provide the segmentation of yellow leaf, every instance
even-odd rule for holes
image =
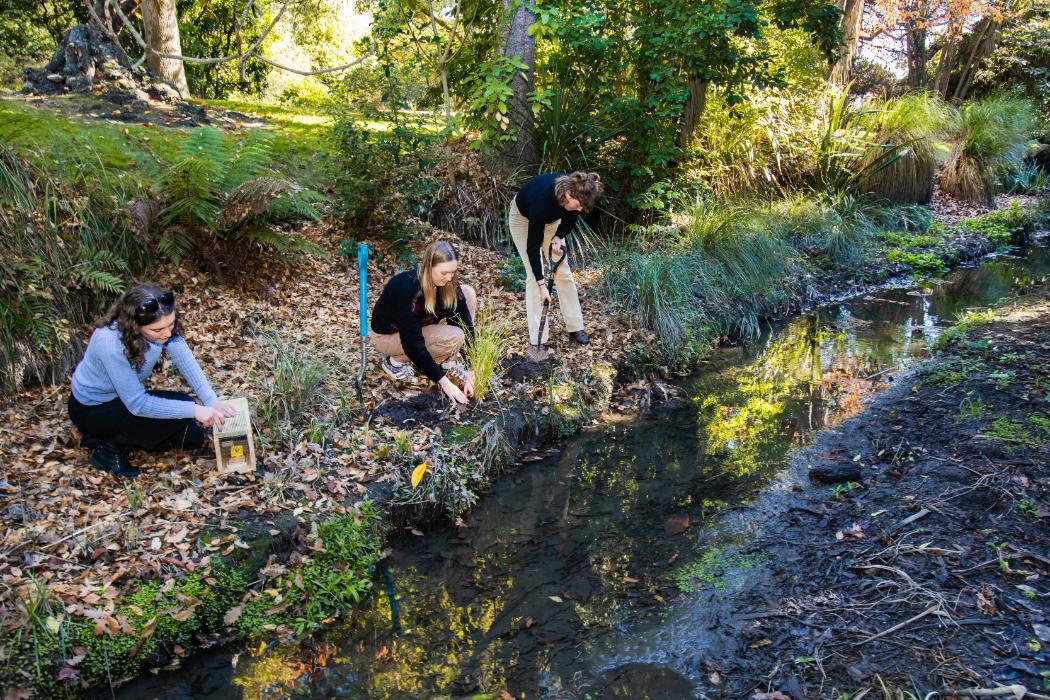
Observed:
[[[416,488],[421,481],[427,470],[427,466],[426,463],[420,463],[413,471],[411,475],[411,485],[413,489]]]

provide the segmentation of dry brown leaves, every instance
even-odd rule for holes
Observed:
[[[213,560],[247,545],[238,538],[234,525],[247,518],[266,520],[281,510],[305,518],[320,518],[362,495],[369,480],[404,480],[380,449],[397,431],[348,424],[332,429],[326,448],[307,443],[259,445],[259,471],[255,474],[220,473],[211,454],[132,455],[143,474],[133,482],[123,482],[91,468],[66,413],[67,385],[30,390],[0,399],[0,616],[9,624],[19,624],[36,579],[73,617],[93,619],[99,633],[121,632],[128,622],[115,614],[122,598],[139,578],[167,581],[194,571],[207,572]],[[271,352],[257,333],[268,329],[342,366],[327,379],[352,395],[359,354],[357,271],[336,253],[340,240],[352,236],[328,220],[300,232],[329,252],[329,256],[287,266],[275,259],[254,260],[252,269],[236,284],[221,285],[186,266],[159,271],[157,282],[177,288],[188,341],[219,396],[246,396],[257,406],[273,373]],[[651,340],[650,334],[629,328],[628,316],[595,293],[600,278],[595,270],[576,271],[591,345],[569,344],[559,314],[551,313],[551,339],[559,364],[584,368],[600,360],[614,364],[628,351]],[[463,262],[463,279],[504,314],[512,326],[520,353],[527,344],[523,297],[497,287],[499,254],[457,241]],[[386,379],[373,352],[365,374],[365,401],[369,410],[404,391]],[[374,250],[369,270],[369,299],[373,303],[393,269],[379,269],[382,250]],[[441,436],[439,426],[415,428],[408,436],[415,450],[425,454]],[[526,395],[530,387],[506,383],[495,388],[499,400]],[[152,381],[154,387],[186,388],[170,369]],[[229,534],[204,543],[197,541],[204,528]],[[191,615],[196,602],[188,601],[172,615]],[[465,409],[457,420],[470,423],[474,409]],[[415,390],[434,390],[421,381]]]

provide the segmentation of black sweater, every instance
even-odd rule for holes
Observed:
[[[381,334],[398,333],[405,353],[414,365],[433,381],[438,382],[446,373],[427,351],[422,332],[422,327],[436,323],[443,319],[463,329],[469,343],[474,334],[472,319],[462,290],[457,288],[457,304],[455,309],[444,309],[438,304],[435,315],[428,314],[424,307],[422,290],[417,278],[417,273],[415,269],[395,274],[385,286],[373,309],[371,327],[374,332]]]
[[[526,249],[529,264],[536,280],[543,279],[540,258],[540,248],[543,243],[545,225],[561,220],[555,235],[565,239],[576,223],[579,213],[565,210],[557,201],[554,191],[554,183],[564,173],[549,173],[531,178],[517,193],[515,201],[520,212],[529,221]]]

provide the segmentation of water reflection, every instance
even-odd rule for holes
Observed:
[[[248,698],[291,697],[406,698],[508,691],[519,697],[577,697],[588,692],[628,698],[633,689],[655,681],[671,697],[689,696],[689,680],[644,656],[645,637],[634,632],[644,620],[659,619],[671,598],[690,604],[673,586],[673,572],[700,555],[690,547],[691,537],[664,530],[671,515],[694,530],[731,506],[751,497],[785,466],[788,451],[813,432],[859,411],[863,397],[890,380],[897,368],[925,355],[927,343],[954,313],[1011,294],[1022,271],[1030,278],[1050,274],[1050,257],[1038,249],[1025,260],[998,260],[958,275],[927,293],[899,289],[844,301],[776,328],[748,347],[722,350],[713,357],[711,369],[685,383],[689,402],[667,412],[586,434],[572,441],[557,458],[521,467],[500,481],[460,528],[444,525],[420,538],[409,535],[399,540],[376,578],[377,596],[338,625],[298,647],[243,654],[225,691]],[[180,675],[141,682],[121,693],[122,697],[174,697],[230,657],[212,656]],[[697,633],[688,625],[680,631],[687,647]],[[612,666],[607,686],[592,686]],[[651,647],[665,643],[653,636]]]

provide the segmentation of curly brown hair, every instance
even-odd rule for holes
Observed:
[[[569,194],[581,204],[583,213],[590,212],[596,204],[602,190],[602,186],[599,175],[594,172],[589,173],[581,171],[576,171],[568,175],[563,175],[555,180],[554,190],[555,196],[559,203],[564,202],[565,195]]]
[[[138,368],[143,364],[148,343],[142,334],[141,327],[150,325],[160,317],[175,312],[175,321],[171,337],[181,336],[182,332],[180,315],[174,303],[170,306],[159,305],[154,313],[141,313],[138,307],[151,299],[159,300],[166,291],[154,283],[146,282],[135,286],[127,291],[117,300],[106,314],[98,319],[94,324],[96,328],[115,327],[121,334],[126,356],[133,367]]]

